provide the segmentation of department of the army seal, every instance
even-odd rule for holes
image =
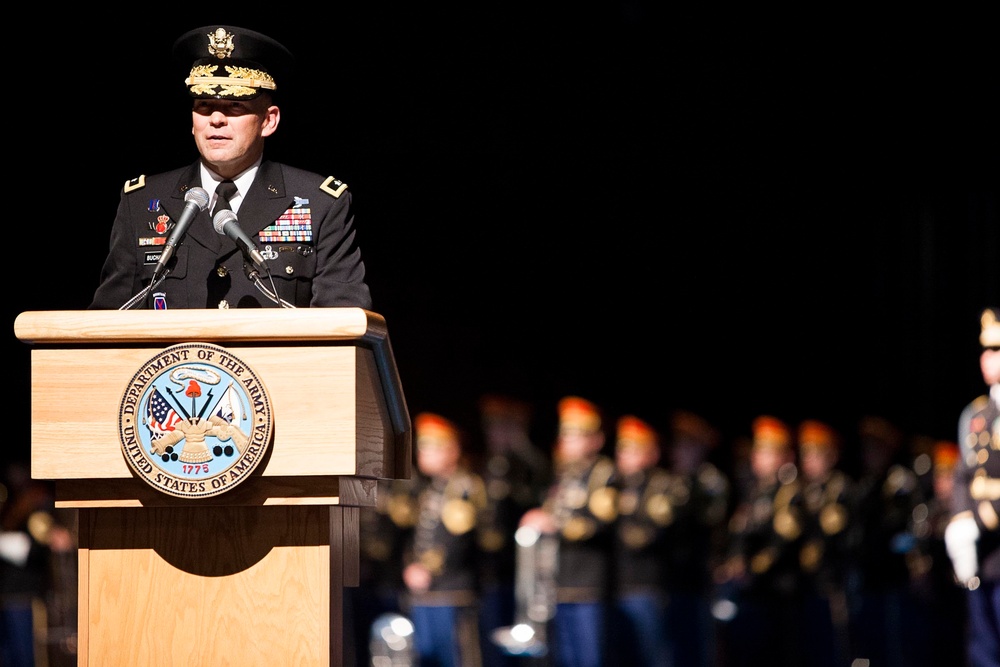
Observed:
[[[143,364],[125,388],[119,411],[119,437],[124,457],[134,472],[157,490],[176,497],[197,498],[216,496],[233,488],[248,478],[264,458],[271,441],[273,426],[270,399],[263,383],[246,363],[222,347],[206,343],[185,343],[166,348]]]

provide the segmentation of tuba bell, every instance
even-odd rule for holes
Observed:
[[[492,640],[506,655],[536,657],[547,655],[546,625],[554,615],[556,604],[556,576],[558,560],[558,538],[553,535],[547,535],[530,526],[522,526],[515,531],[516,554],[515,589],[515,612],[514,625],[495,629],[491,636]]]

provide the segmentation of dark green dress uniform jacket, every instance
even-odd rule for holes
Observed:
[[[240,205],[238,223],[265,256],[278,297],[297,307],[371,307],[371,298],[354,226],[351,194],[343,182],[265,159]],[[184,168],[135,179],[125,184],[110,237],[110,251],[101,271],[98,285],[90,309],[118,309],[149,285],[165,241],[184,208],[184,196],[188,189],[201,185],[198,161]],[[198,214],[175,253],[166,278],[152,291],[161,293],[159,308],[217,308],[280,307],[259,291],[245,273],[243,256],[231,239],[215,231],[208,208]],[[281,241],[276,233],[280,217],[285,230],[292,221],[299,227]],[[150,308],[151,299],[134,307]],[[272,288],[267,276],[260,276],[265,286]]]

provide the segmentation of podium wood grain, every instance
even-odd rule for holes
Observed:
[[[109,666],[254,665],[343,665],[343,585],[358,585],[359,507],[375,505],[377,479],[404,479],[410,476],[410,423],[384,321],[378,314],[356,308],[312,309],[129,311],[41,311],[21,313],[15,321],[15,334],[31,348],[31,466],[33,478],[54,481],[58,506],[79,509],[79,665]],[[213,342],[250,366],[265,387],[272,404],[273,439],[266,457],[250,477],[226,493],[201,500],[165,495],[131,473],[118,439],[118,418],[125,390],[143,364],[171,345]]]
[[[243,665],[316,665],[339,664],[331,653],[342,646],[339,619],[342,596],[340,582],[330,581],[331,539],[324,527],[340,530],[339,508],[309,507],[150,509],[105,508],[81,511],[81,534],[88,537],[80,546],[81,571],[89,572],[89,583],[81,589],[81,654],[89,657],[84,664],[108,666]]]

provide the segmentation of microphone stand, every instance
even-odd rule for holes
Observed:
[[[142,302],[165,278],[170,273],[169,269],[166,269],[158,278],[154,277],[150,284],[138,293],[132,297],[124,304],[117,310],[128,310],[132,309],[138,304]]]
[[[277,296],[277,291],[270,273],[268,272],[268,279],[271,284],[270,290],[263,282],[257,269],[244,262],[244,270],[247,277],[261,293],[274,303],[284,308],[296,308],[295,305]],[[149,285],[129,299],[126,303],[120,306],[118,310],[129,310],[134,308],[146,298],[169,274],[169,269],[158,278],[153,280]]]
[[[296,308],[296,306],[277,296],[277,290],[273,282],[273,278],[268,270],[267,276],[270,283],[270,289],[266,286],[260,278],[259,270],[247,263],[244,263],[244,271],[246,276],[262,294],[264,294],[268,299],[284,308]],[[265,263],[265,270],[267,270]]]

